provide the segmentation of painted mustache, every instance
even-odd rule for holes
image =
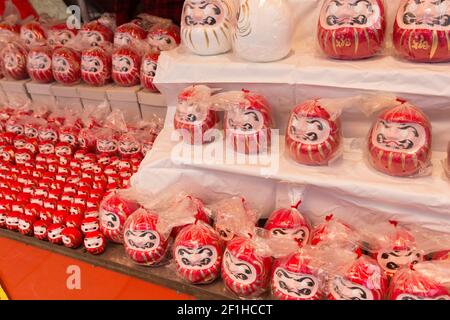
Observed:
[[[450,15],[447,14],[436,17],[428,18],[430,17],[418,17],[412,13],[408,13],[410,12],[404,14],[403,20],[406,25],[410,25],[414,24],[419,25],[425,24],[431,26],[431,27],[435,26],[439,26],[446,27],[450,26]]]
[[[366,16],[364,15],[359,15],[355,17],[351,18],[343,17],[338,17],[335,15],[331,15],[327,17],[327,21],[328,25],[332,26],[337,25],[342,25],[346,24],[355,25],[364,25],[366,24],[368,20]]]

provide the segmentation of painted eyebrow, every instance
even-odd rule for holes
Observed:
[[[203,253],[204,251],[208,251],[210,256],[212,255],[212,253],[211,249],[207,248],[203,248],[199,251],[197,252],[199,253]]]
[[[343,5],[340,1],[336,0],[332,0],[334,1],[330,1],[332,2],[329,4],[334,3],[338,6],[342,6]]]
[[[399,129],[404,130],[412,129],[415,136],[416,137],[420,136],[419,135],[417,129],[412,126],[408,125],[404,126],[399,127],[401,128]]]
[[[131,64],[130,62],[127,58],[123,57],[118,60],[121,62],[125,60],[125,61],[128,65],[132,65]]]
[[[439,0],[432,2],[433,5],[438,6],[442,4],[445,0]]]
[[[321,122],[318,120],[307,120],[307,123],[312,124],[317,124],[319,128],[319,130],[323,130],[323,126]]]
[[[245,263],[238,263],[234,265],[239,266],[241,266],[245,268],[246,269],[246,273],[251,273],[251,270],[249,266]]]
[[[254,118],[256,122],[257,121],[259,120],[257,115],[256,112],[252,111],[248,111],[243,114],[245,115],[251,115],[249,114],[253,115]]]

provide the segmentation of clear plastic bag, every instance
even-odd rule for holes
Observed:
[[[443,166],[444,172],[448,180],[450,180],[450,143],[449,141],[447,148],[447,158],[443,160],[442,164]]]
[[[408,60],[418,62],[445,62],[450,61],[450,50],[447,49],[450,45],[450,4],[446,1],[440,1],[426,0],[418,2],[413,0],[402,0],[399,5],[394,25],[393,41],[397,54],[401,57]]]
[[[341,124],[340,118],[341,110],[333,107],[332,103],[322,103],[321,100],[312,100],[303,103],[295,107],[292,111],[286,131],[285,141],[288,154],[298,163],[308,165],[326,165],[343,155]]]
[[[195,284],[205,284],[210,283],[217,279],[220,275],[220,271],[224,249],[224,245],[218,233],[209,225],[201,221],[197,221],[194,224],[184,227],[177,236],[173,244],[173,256],[179,277],[187,282]]]
[[[298,207],[301,202],[300,200],[297,204],[293,205],[289,208],[281,208],[274,211],[269,217],[265,225],[265,229],[269,230],[274,238],[275,237],[286,238],[295,240],[298,244],[300,246],[307,244],[309,240],[311,232],[311,227],[309,223],[303,215],[299,212]]]
[[[140,74],[142,58],[145,53],[149,50],[148,45],[144,40],[139,40],[132,38],[129,44],[121,47],[116,47],[112,54],[112,78],[115,83],[120,86],[127,87],[140,84]]]
[[[52,58],[52,70],[54,79],[60,84],[68,86],[72,86],[80,82],[81,78],[81,52],[71,47],[60,47],[54,50]]]
[[[192,85],[182,90],[178,96],[178,102],[174,119],[174,127],[181,135],[185,143],[196,145],[211,142],[212,137],[209,137],[208,131],[215,127],[218,121],[218,117],[217,112],[211,109],[211,97],[213,89],[203,85]]]
[[[2,49],[0,53],[0,57],[2,62],[1,67],[3,73],[5,78],[13,80],[22,80],[28,78],[27,67],[27,58],[28,52],[26,47],[18,37],[11,37],[7,36],[6,38],[7,43]]]
[[[20,37],[26,46],[31,47],[41,44],[45,44],[47,40],[47,25],[39,21],[30,21],[30,22],[23,24],[20,29]]]
[[[112,65],[112,47],[106,43],[101,46],[93,47],[86,49],[82,51],[81,60],[81,77],[83,81],[92,86],[102,86],[106,84],[111,81]]]
[[[0,24],[0,34],[13,35],[19,35],[20,31],[21,18],[20,13],[18,9],[15,5],[12,0],[6,0],[5,3],[3,15]]]
[[[52,70],[52,59],[53,51],[50,46],[44,45],[39,45],[31,47],[28,53],[27,60],[27,71],[31,79],[36,82],[41,83],[49,83],[54,81]]]
[[[388,175],[402,177],[413,177],[429,175],[431,172],[431,155],[432,131],[431,124],[428,118],[420,109],[401,99],[396,99],[396,105],[387,109],[379,114],[369,133],[368,140],[368,158],[371,165],[377,170]]]
[[[271,144],[271,138],[272,134],[271,130],[274,126],[272,115],[272,107],[264,97],[258,93],[246,90],[232,91],[221,93],[214,95],[213,100],[214,108],[225,111],[224,125],[227,147],[234,149],[235,152],[245,154],[261,154],[269,152]]]
[[[99,46],[106,42],[113,42],[114,37],[115,21],[115,16],[107,13],[105,13],[98,19],[84,24],[82,28],[79,32],[83,41],[87,42],[92,47]]]
[[[398,271],[393,278],[390,285],[388,298],[391,300],[450,300],[450,293],[449,289],[450,283],[450,265],[449,261],[431,261],[419,263],[412,268],[404,268]]]
[[[155,51],[158,52],[171,50],[175,48],[179,45],[181,40],[180,37],[180,31],[179,27],[172,23],[166,23],[164,24],[157,24],[150,28],[146,38],[146,40]]]
[[[143,87],[151,92],[158,92],[158,90],[154,84],[153,81],[156,74],[158,63],[159,53],[154,51],[147,53],[143,56],[141,64],[140,75],[140,82]]]
[[[310,240],[310,244],[314,246],[331,246],[338,247],[355,250],[358,248],[360,240],[360,234],[349,225],[342,221],[338,219],[334,218],[333,214],[329,214],[331,215],[326,216],[324,222],[318,225],[313,229]]]
[[[56,23],[49,28],[48,33],[48,38],[47,40],[50,47],[54,49],[64,46],[76,37],[78,33],[78,29],[69,29],[65,21],[60,23]]]
[[[131,39],[145,40],[147,34],[143,28],[138,25],[134,23],[126,23],[116,28],[114,36],[114,46],[119,47],[123,46],[128,45],[131,43]]]
[[[383,0],[371,0],[365,1],[343,0],[338,1],[328,0],[324,0],[320,13],[317,38],[322,52],[327,56],[334,59],[351,60],[369,58],[380,53],[384,45],[385,32],[386,26],[384,4]]]
[[[200,2],[193,0],[185,0],[181,20],[181,42],[191,52],[198,55],[218,55],[229,51],[232,46],[232,33],[236,15],[235,0],[224,0]],[[214,10],[209,8],[216,8]]]

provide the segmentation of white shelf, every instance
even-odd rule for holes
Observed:
[[[177,141],[171,141],[172,129],[165,128],[158,138],[150,154],[142,163],[140,171],[134,181],[149,190],[160,190],[164,186],[168,186],[172,182],[189,177],[201,185],[203,177],[208,177],[206,183],[213,186],[219,186],[225,177],[235,176],[234,188],[245,191],[246,187],[242,190],[241,181],[246,185],[247,178],[252,180],[254,185],[250,193],[257,192],[253,197],[257,199],[261,199],[260,189],[263,194],[274,185],[285,182],[313,187],[315,192],[337,195],[347,201],[371,210],[400,215],[405,219],[422,220],[424,224],[429,224],[439,228],[439,224],[450,226],[450,182],[444,179],[441,161],[444,157],[444,153],[437,152],[433,153],[433,170],[431,176],[418,178],[395,178],[380,173],[371,168],[363,159],[363,153],[360,148],[352,147],[358,145],[360,141],[345,140],[344,157],[329,167],[312,167],[299,165],[290,160],[284,153],[284,136],[281,137],[280,149],[271,156],[279,163],[278,169],[274,170],[265,165],[241,164],[227,164],[225,154],[220,158],[204,162],[199,156],[195,159],[191,155],[180,157],[180,145]],[[272,201],[272,208],[275,204],[275,199],[273,195],[261,201]],[[328,207],[315,203],[308,207],[316,206],[319,211]],[[208,151],[216,148],[218,141],[208,145]],[[163,173],[154,180],[154,174],[158,171]],[[197,147],[193,147],[198,152],[203,152]]]

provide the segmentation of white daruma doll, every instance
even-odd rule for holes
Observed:
[[[412,0],[403,0],[400,4],[394,26],[393,41],[398,54],[404,58],[412,61],[421,62],[445,62],[450,61],[450,2],[446,1],[424,0],[420,1]]]
[[[185,0],[181,20],[181,42],[191,52],[198,55],[215,55],[227,52],[231,49],[231,44],[232,30],[236,15],[234,0]]]
[[[327,56],[337,59],[350,60],[368,58],[373,56],[379,52],[383,46],[385,34],[385,20],[384,5],[382,0],[325,0],[321,9],[318,27],[318,41],[322,50]]]
[[[340,146],[342,138],[341,133],[341,125],[339,117],[333,117],[318,100],[312,100],[302,103],[294,108],[289,119],[285,137],[286,148],[289,155],[298,163],[308,165],[326,165],[336,156]]]
[[[185,142],[193,144],[200,144],[212,141],[210,136],[208,138],[207,131],[215,127],[218,121],[218,117],[215,111],[209,109],[212,89],[203,85],[194,85],[184,89],[178,96],[178,102],[176,112],[174,118],[174,128],[180,131]]]

